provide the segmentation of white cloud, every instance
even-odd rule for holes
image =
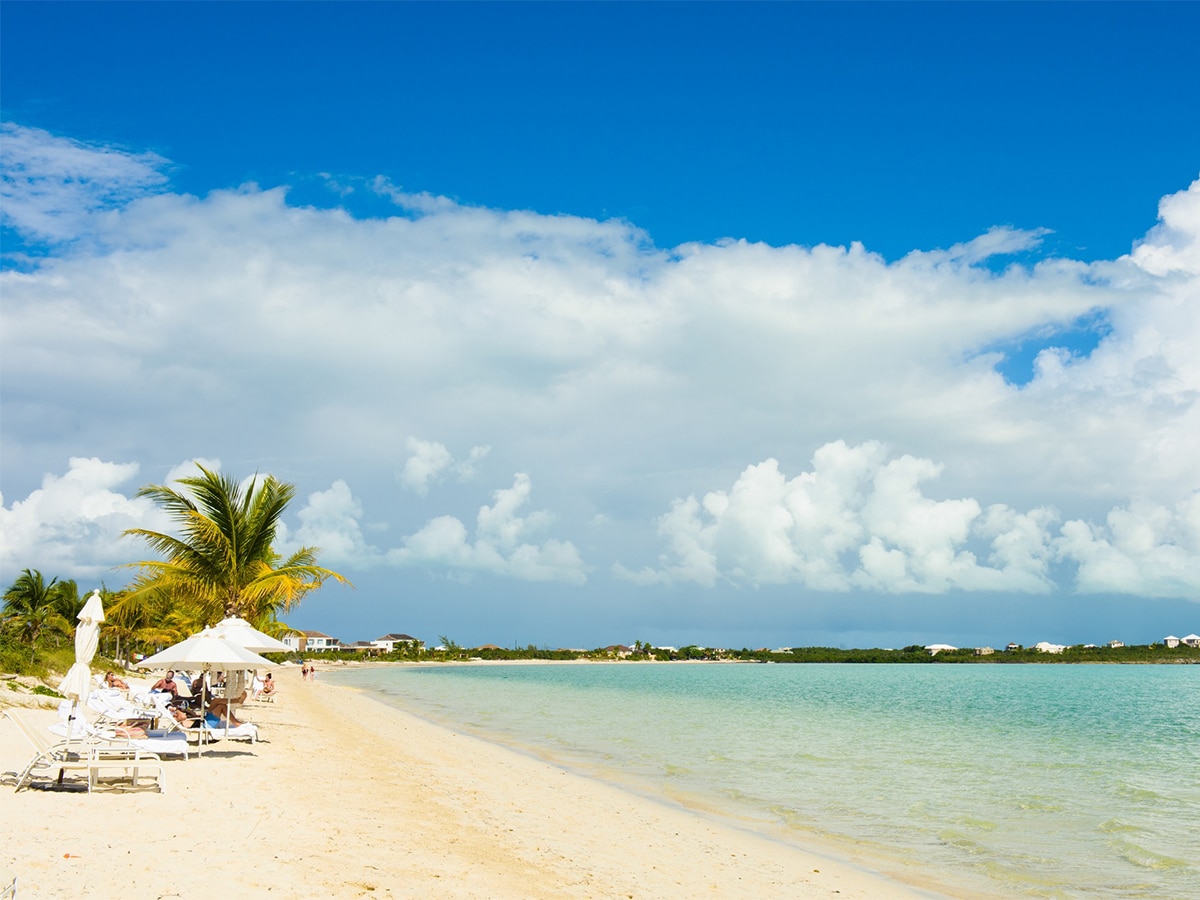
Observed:
[[[1132,254],[1134,262],[1149,273],[1162,276],[1174,274],[1191,275],[1200,274],[1200,178],[1187,189],[1163,198],[1159,205],[1159,222],[1135,248]]]
[[[399,476],[400,483],[406,488],[420,495],[427,494],[430,483],[438,478],[453,462],[453,458],[448,449],[440,443],[409,438],[406,445],[411,455],[407,459]]]
[[[693,497],[676,501],[660,522],[660,531],[673,551],[660,570],[618,571],[636,581],[692,581],[710,586],[720,578],[755,584],[797,583],[816,590],[846,591],[854,587],[898,593],[968,590],[1049,590],[1046,567],[1051,552],[1045,527],[1050,517],[1042,510],[1021,516],[999,505],[984,512],[975,499],[933,500],[922,493],[921,484],[939,477],[941,465],[909,456],[888,460],[885,447],[876,441],[852,448],[839,440],[820,448],[813,457],[813,470],[787,480],[774,459],[745,468],[730,490],[709,492],[700,505]],[[979,564],[969,542],[988,552],[990,565]]]
[[[586,580],[586,569],[573,543],[550,538],[537,542],[533,536],[549,527],[553,517],[546,511],[518,514],[528,503],[532,488],[527,474],[516,474],[513,487],[493,492],[494,505],[481,507],[477,516],[476,539],[472,543],[463,524],[451,515],[433,518],[395,550],[382,551],[365,540],[362,524],[363,506],[344,480],[335,481],[328,490],[310,493],[297,515],[301,525],[292,533],[284,520],[279,523],[278,548],[286,555],[303,546],[318,547],[320,563],[370,568],[383,565],[483,572],[530,581],[562,581],[579,584]],[[41,487],[8,508],[0,496],[0,561],[6,573],[32,567],[58,577],[100,577],[112,568],[149,555],[144,545],[122,535],[127,528],[142,528],[174,534],[174,523],[148,499],[127,496],[115,489],[130,482],[140,469],[136,463],[121,464],[73,457],[64,476],[46,474]],[[194,459],[171,468],[164,484],[195,475],[197,462],[216,472],[222,468],[218,459]],[[117,569],[108,574],[114,585],[126,582]],[[245,487],[257,476],[249,475],[242,481]]]
[[[1066,522],[1056,546],[1061,557],[1078,563],[1078,590],[1088,593],[1116,592],[1154,596],[1194,597],[1200,590],[1200,490],[1171,508],[1143,502],[1110,510],[1104,527],[1077,520]]]
[[[463,570],[477,570],[535,581],[563,581],[580,585],[586,581],[585,567],[575,547],[568,541],[549,539],[538,545],[527,540],[533,533],[543,530],[552,519],[547,512],[534,512],[522,518],[517,512],[529,502],[531,483],[527,475],[518,472],[511,488],[494,491],[494,505],[481,507],[477,516],[475,539],[473,543],[464,524],[453,516],[442,516],[429,521],[418,532],[405,538],[403,547],[388,552],[388,561],[403,566],[416,565],[444,567]]]
[[[148,500],[128,497],[114,489],[130,481],[139,472],[137,463],[115,464],[92,458],[72,458],[64,476],[45,475],[40,488],[6,508],[0,496],[0,568],[9,573],[26,568],[40,569],[50,577],[85,579],[110,578],[114,583],[126,580],[118,574],[108,572],[115,563],[132,561],[151,555],[145,546],[121,535],[127,528],[165,529],[166,519]]]
[[[43,130],[7,122],[0,124],[0,211],[4,224],[38,240],[69,241],[84,233],[90,216],[140,197],[165,186],[167,161],[153,152],[132,153],[116,148],[82,142],[55,136]]]
[[[855,448],[836,441],[817,450],[811,471],[787,480],[774,459],[746,468],[729,491],[710,491],[699,504],[694,497],[676,500],[658,528],[670,549],[658,568],[633,572],[618,565],[618,574],[639,583],[693,582],[711,587],[721,579],[752,584],[793,583],[817,590],[848,590],[855,587],[897,593],[942,593],[952,590],[1026,592],[1047,592],[1055,587],[1048,566],[1054,558],[1078,563],[1075,588],[1084,593],[1125,593],[1146,596],[1188,597],[1200,590],[1200,490],[1172,509],[1144,504],[1110,510],[1105,528],[1075,519],[1064,524],[1058,537],[1051,530],[1058,513],[1043,507],[1022,514],[998,503],[985,509],[973,498],[935,500],[925,495],[921,485],[939,478],[942,465],[908,456],[888,460],[883,447],[875,441]]]
[[[319,551],[318,557],[322,565],[335,565],[342,562],[351,562],[363,566],[377,556],[377,551],[366,542],[359,522],[363,513],[362,505],[353,495],[347,483],[339,479],[326,491],[309,494],[306,505],[297,513],[301,523],[289,545],[289,552],[294,552],[299,546],[316,547]]]
[[[356,220],[344,210],[289,207],[286,189],[249,186],[193,198],[164,190],[162,161],[26,131],[4,138],[7,171],[42,173],[12,181],[14,228],[71,242],[73,252],[47,256],[25,271],[0,271],[5,326],[0,332],[1,447],[6,492],[31,492],[47,461],[81,457],[136,459],[149,471],[202,451],[242,472],[268,466],[321,497],[299,528],[363,567],[386,561],[583,580],[574,544],[530,537],[545,521],[526,510],[527,485],[500,491],[471,533],[459,508],[406,524],[395,485],[428,497],[435,485],[477,477],[483,461],[537,474],[539,497],[563,533],[589,533],[588,560],[623,559],[643,582],[790,584],[845,591],[1046,590],[1056,565],[1079,566],[1081,588],[1129,580],[1095,575],[1102,541],[1133,560],[1150,556],[1119,542],[1106,517],[1137,502],[1172,511],[1200,487],[1200,335],[1200,181],[1161,201],[1160,223],[1124,258],[1096,263],[1054,259],[992,271],[994,258],[1034,249],[1044,232],[995,229],[945,250],[921,250],[891,263],[861,246],[774,247],[740,241],[659,249],[631,223],[473,207],[363,181],[400,205],[393,218]],[[1016,388],[997,375],[995,348],[1027,335],[1063,332],[1082,317],[1102,318],[1110,329],[1093,353],[1046,349],[1029,384]],[[379,534],[409,534],[404,546],[374,549],[363,539],[363,521]],[[1185,559],[1173,585],[1155,581],[1157,592],[1183,591],[1191,576]],[[5,566],[23,567],[36,547],[25,543]],[[1091,523],[1087,542],[1061,521]],[[1157,546],[1193,551],[1164,531]],[[58,543],[61,558],[77,566],[73,544]],[[784,475],[815,450],[810,471]],[[691,497],[696,485],[728,487]]]
[[[477,445],[470,449],[467,459],[457,461],[454,466],[455,473],[460,482],[467,482],[472,480],[477,476],[479,464],[487,457],[491,450],[489,445]]]
[[[471,481],[477,474],[479,465],[492,449],[487,445],[472,446],[466,459],[456,460],[444,444],[410,437],[406,442],[406,447],[410,454],[406,460],[398,477],[400,485],[422,496],[426,495],[431,484],[438,482],[446,472],[453,472],[459,482]]]

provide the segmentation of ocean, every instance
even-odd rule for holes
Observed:
[[[355,669],[326,675],[443,725],[530,752],[571,769],[807,847],[816,844],[920,884],[931,872],[948,892],[996,896],[1200,899],[1200,665],[999,665],[629,664],[460,665]]]

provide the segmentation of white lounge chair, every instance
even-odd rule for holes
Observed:
[[[51,725],[48,730],[59,737],[86,741],[100,748],[110,747],[118,749],[131,747],[158,756],[183,756],[186,761],[189,757],[189,745],[182,732],[165,729],[148,729],[146,738],[138,738],[122,735],[116,730],[121,727],[119,722],[89,722],[77,709],[74,720],[69,717],[71,705],[69,700],[59,705],[60,722]]]
[[[142,720],[158,718],[159,710],[153,705],[138,705],[125,700],[118,691],[108,689],[90,692],[86,705],[103,721],[116,723],[134,720]]]
[[[165,792],[165,772],[157,755],[126,744],[119,744],[115,742],[99,743],[83,739],[53,739],[44,731],[33,727],[13,710],[6,710],[5,714],[13,722],[34,748],[34,755],[16,780],[16,792],[31,782],[36,773],[43,771],[50,773],[57,769],[60,776],[69,771],[85,773],[88,793],[103,780],[102,772],[118,771],[117,780],[130,779],[134,788],[138,787],[144,771],[153,773],[160,792]]]

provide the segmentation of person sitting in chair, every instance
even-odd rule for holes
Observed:
[[[176,722],[186,728],[200,728],[201,724],[210,729],[224,728],[225,722],[222,716],[210,710],[202,716],[191,715],[185,710],[179,707],[171,707],[170,710]],[[244,724],[231,716],[228,723],[231,728]]]
[[[171,694],[173,698],[178,698],[178,686],[173,678],[175,674],[173,670],[168,670],[165,676],[154,684],[151,688],[151,692],[166,692]]]
[[[232,711],[232,706],[243,704],[247,698],[247,693],[244,689],[239,696],[231,699],[221,698],[215,698],[210,701],[208,708],[209,712],[223,719],[227,718],[230,725],[234,726],[244,724],[238,720]]]
[[[104,684],[106,688],[121,690],[129,690],[129,684],[119,677],[112,671],[108,671],[104,677]]]
[[[255,695],[257,697],[274,694],[276,690],[276,684],[273,680],[272,674],[268,672],[265,676],[260,688],[257,691]]]

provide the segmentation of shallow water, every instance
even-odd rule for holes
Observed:
[[[931,872],[953,888],[1005,896],[1200,899],[1200,666],[709,665],[624,663],[405,667],[354,670],[332,676],[443,724],[536,752],[574,768],[660,796],[803,839],[817,834],[880,861],[884,868]]]

